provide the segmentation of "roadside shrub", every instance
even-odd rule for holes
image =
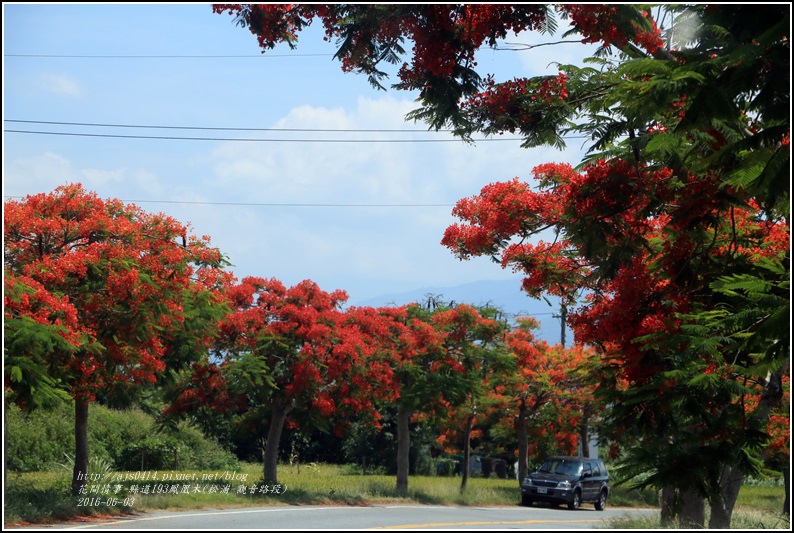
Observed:
[[[365,473],[361,464],[355,464],[350,463],[340,466],[342,475],[351,476],[363,475],[372,476],[385,476],[389,474],[386,468],[382,466],[368,466]]]
[[[205,437],[198,429],[182,424],[175,435],[179,443],[179,469],[229,470],[238,469],[240,464],[235,455],[224,449],[216,442]]]
[[[180,468],[179,461],[180,442],[173,436],[152,435],[140,440],[133,441],[124,446],[117,462],[117,468],[121,470],[176,470]]]
[[[147,439],[152,432],[153,421],[151,417],[138,410],[116,410],[93,404],[89,409],[89,444],[93,456],[98,453],[104,457],[108,457],[113,463],[115,469],[122,469],[128,459],[128,447]],[[70,424],[74,422],[73,415],[69,415]]]
[[[240,465],[235,456],[213,441],[206,438],[196,429],[183,424],[175,430],[158,431],[152,417],[138,410],[119,411],[99,405],[92,405],[89,411],[88,433],[90,458],[98,462],[107,462],[113,470],[180,469],[233,469]],[[73,404],[64,404],[51,411],[36,411],[26,414],[14,406],[6,406],[6,464],[9,471],[30,472],[60,469],[70,462],[75,450]]]
[[[453,459],[440,457],[435,460],[436,466],[436,471],[438,476],[451,477],[455,475],[455,473],[457,462]]]
[[[5,444],[5,454],[6,468],[10,471],[27,472],[57,469],[64,462],[67,455],[74,453],[74,419],[69,410],[72,406],[65,405],[51,412],[26,414],[14,405],[6,405],[4,423],[6,427]]]
[[[413,472],[415,475],[426,476],[432,476],[436,475],[434,461],[428,450],[421,450],[416,459]]]

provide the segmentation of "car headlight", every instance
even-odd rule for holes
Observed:
[[[523,484],[527,486],[529,486],[533,485],[532,481],[528,476],[526,479],[525,477]]]
[[[571,488],[571,485],[569,481],[563,481],[558,483],[557,488],[567,490]]]

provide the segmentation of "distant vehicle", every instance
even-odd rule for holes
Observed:
[[[522,505],[530,506],[535,502],[544,502],[558,505],[565,504],[572,510],[578,509],[582,503],[593,503],[596,510],[604,510],[606,506],[606,501],[609,494],[608,473],[602,460],[588,458],[564,456],[550,457],[536,470],[528,474],[521,484]]]

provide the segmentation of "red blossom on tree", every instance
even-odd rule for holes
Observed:
[[[662,46],[660,31],[647,13],[625,5],[605,6],[523,4],[451,4],[401,5],[315,4],[214,4],[213,12],[234,15],[238,23],[255,35],[263,51],[285,42],[294,49],[300,31],[318,18],[324,26],[327,40],[335,39],[339,45],[335,57],[341,61],[343,71],[364,73],[375,87],[384,88],[381,82],[388,75],[380,66],[385,63],[399,65],[397,88],[420,91],[419,101],[427,108],[413,111],[409,118],[426,119],[437,129],[449,123],[463,132],[472,130],[467,111],[480,108],[480,120],[490,117],[495,129],[515,130],[517,123],[534,124],[538,112],[567,99],[566,74],[534,81],[520,80],[494,85],[491,79],[488,89],[482,91],[482,78],[476,71],[476,52],[485,46],[496,47],[501,39],[527,31],[543,31],[556,26],[555,11],[562,17],[571,21],[572,31],[582,35],[582,42],[601,42],[605,46],[627,47],[636,44],[652,53]],[[539,109],[523,109],[508,120],[496,119],[500,108],[505,111],[522,108],[522,102],[543,104]],[[410,52],[403,49],[406,41],[413,43]],[[469,108],[462,113],[460,106],[469,101]]]
[[[6,353],[6,367],[12,389],[25,384],[20,369],[36,358],[43,373],[64,386],[76,403],[76,455],[72,489],[76,493],[84,483],[88,463],[87,428],[88,405],[100,393],[119,388],[127,389],[153,383],[174,357],[191,357],[184,353],[177,354],[174,341],[185,333],[186,309],[203,301],[206,309],[220,303],[214,291],[223,279],[223,257],[210,246],[207,238],[198,239],[189,234],[189,228],[164,214],[151,214],[115,199],[103,200],[76,184],[59,187],[53,193],[32,195],[20,201],[7,201],[4,205],[4,229],[5,279],[4,320],[14,325],[5,333],[16,342],[23,338],[31,320],[61,336],[69,346],[44,348],[46,353]],[[195,359],[202,346],[208,346],[212,325],[195,323],[194,341],[186,343]]]
[[[397,88],[419,90],[419,108],[407,116],[437,129],[450,125],[459,136],[515,132],[524,139],[523,147],[564,146],[563,134],[579,133],[593,140],[578,171],[564,164],[536,167],[537,191],[517,181],[487,186],[478,197],[460,201],[454,212],[462,221],[446,230],[443,243],[462,259],[483,254],[525,274],[524,288],[535,296],[548,291],[572,305],[579,289],[592,296],[572,319],[579,340],[593,344],[604,358],[602,390],[611,390],[613,433],[630,446],[623,462],[648,484],[674,490],[663,506],[663,522],[682,511],[679,504],[708,497],[712,504],[711,527],[727,527],[743,474],[753,470],[743,458],[762,447],[759,428],[782,397],[782,379],[788,359],[790,124],[790,73],[789,6],[689,5],[658,7],[658,14],[674,24],[665,50],[655,19],[640,6],[617,4],[464,8],[460,6],[322,6],[323,12],[290,7],[284,13],[323,18],[329,36],[340,37],[338,54],[346,70],[362,71],[381,89],[381,62],[403,63]],[[554,23],[553,11],[572,21],[573,33],[620,51],[602,49],[587,67],[560,66],[562,77],[518,78],[500,84],[476,71],[471,49],[496,43],[480,24],[490,24],[494,40],[516,29],[539,29]],[[735,406],[746,381],[762,388],[761,400],[751,417]],[[263,33],[245,5],[227,8],[256,35]],[[697,39],[680,39],[679,22],[698,28]],[[400,47],[405,37],[417,44],[411,57]],[[702,519],[695,514],[681,517],[702,528]]]
[[[430,344],[426,336],[412,337],[409,329],[399,321],[400,312],[362,308],[340,309],[347,296],[343,291],[325,292],[309,279],[288,289],[277,279],[248,277],[229,287],[226,293],[232,311],[220,324],[221,335],[216,347],[217,357],[222,361],[197,364],[169,409],[169,414],[177,416],[195,412],[197,407],[204,410],[201,416],[211,421],[215,411],[236,415],[247,427],[267,428],[263,444],[264,478],[274,483],[277,479],[277,463],[280,437],[284,424],[312,426],[342,432],[354,416],[362,416],[377,426],[380,415],[374,402],[394,400],[399,397],[398,379],[394,376],[399,371],[391,357],[399,343],[399,356],[409,358]]]
[[[642,27],[642,22],[636,19],[627,22],[621,19],[618,12],[619,6],[600,4],[565,4],[561,9],[566,12],[581,33],[585,36],[582,42],[587,43],[601,43],[605,46],[614,45],[621,48],[627,45],[631,38],[651,55],[664,46],[664,42],[661,36],[661,32],[647,11],[642,11],[641,15],[648,20],[647,29]]]
[[[506,341],[515,359],[517,370],[516,374],[500,376],[495,394],[500,400],[496,405],[498,410],[511,416],[503,418],[518,442],[518,469],[519,479],[523,479],[527,472],[528,456],[537,458],[541,451],[548,453],[567,453],[575,450],[581,421],[585,413],[591,413],[594,403],[592,385],[580,376],[580,371],[586,377],[588,372],[579,370],[594,358],[594,353],[579,346],[565,348],[560,345],[550,346],[544,341],[537,340],[532,332],[538,325],[534,319],[523,318],[519,322],[519,326],[508,334]],[[562,434],[570,436],[558,442],[549,437]],[[573,448],[566,448],[563,442],[569,442],[572,438]]]

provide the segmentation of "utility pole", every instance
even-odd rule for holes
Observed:
[[[555,318],[559,318],[561,322],[561,332],[560,341],[564,349],[566,342],[566,333],[567,311],[567,305],[563,299],[561,302],[560,315],[551,315]]]

